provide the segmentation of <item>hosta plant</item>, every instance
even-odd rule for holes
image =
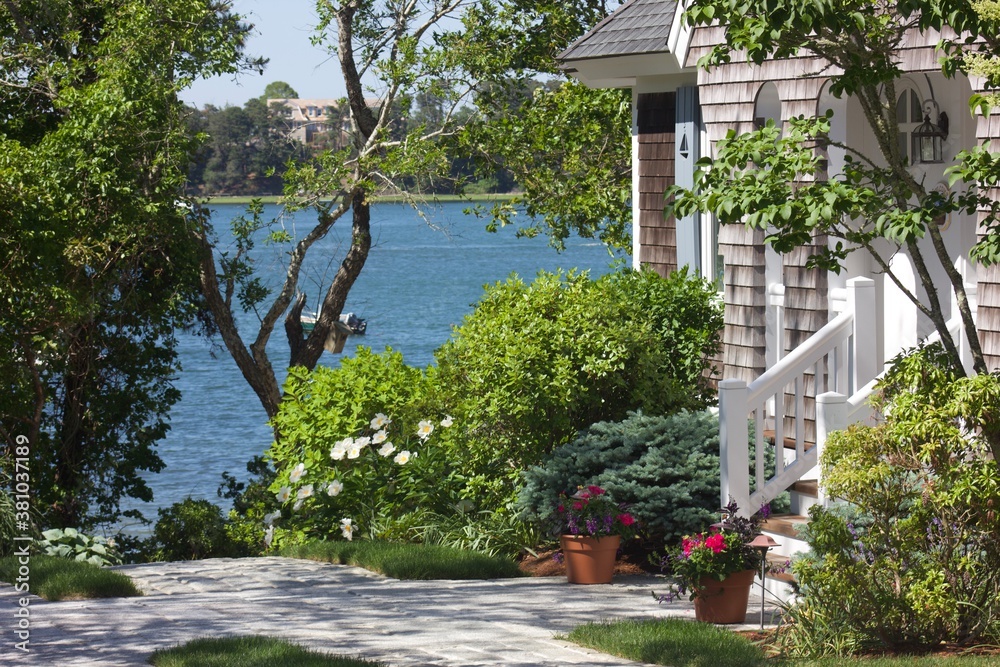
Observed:
[[[72,528],[52,529],[41,532],[43,539],[36,541],[36,545],[40,552],[47,555],[87,562],[100,566],[118,565],[122,563],[122,558],[113,541],[100,536],[91,536]]]

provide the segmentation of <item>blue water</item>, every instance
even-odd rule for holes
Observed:
[[[368,320],[367,334],[349,338],[343,354],[351,355],[359,344],[381,352],[388,346],[402,353],[408,365],[423,367],[433,363],[433,351],[445,342],[482,295],[483,286],[504,280],[514,272],[530,283],[539,270],[589,269],[594,276],[610,271],[613,259],[602,244],[592,240],[570,238],[565,252],[557,253],[544,238],[516,238],[512,228],[486,233],[483,221],[463,213],[464,203],[447,203],[426,211],[426,222],[405,204],[377,204],[372,211],[373,246],[364,270],[352,289],[345,308]],[[245,481],[245,463],[268,448],[272,437],[259,401],[218,339],[213,342],[194,335],[182,334],[178,342],[182,370],[175,382],[183,397],[171,412],[171,432],[157,447],[166,470],[146,477],[154,493],[154,502],[129,504],[155,520],[156,510],[188,497],[205,498],[226,506],[216,493],[224,470]],[[349,220],[344,220],[311,249],[301,284],[313,309],[319,300],[318,279],[333,276],[349,243]],[[284,274],[282,255],[288,248],[258,243],[255,257],[269,285],[277,287]],[[282,381],[289,356],[281,319],[267,349]],[[240,206],[224,205],[216,207],[212,218],[225,245],[229,220],[243,212]],[[308,211],[283,219],[284,228],[294,235],[304,233],[313,219]],[[256,335],[256,315],[240,313],[240,325],[245,337]],[[319,363],[335,367],[340,355],[325,353]],[[279,215],[278,207],[265,207],[265,216]]]

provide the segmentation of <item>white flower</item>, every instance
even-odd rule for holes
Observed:
[[[298,463],[292,470],[289,476],[289,480],[291,483],[295,483],[299,481],[303,475],[305,471],[305,467],[304,463]]]
[[[351,459],[355,459],[359,457],[361,452],[361,447],[354,443],[347,451],[347,458]]]
[[[365,437],[358,438],[354,440],[354,445],[361,449],[367,446],[371,443],[371,438]]]
[[[293,505],[293,511],[298,511],[302,506],[304,502],[304,500],[302,499],[298,499]]]
[[[418,425],[417,434],[422,440],[426,440],[431,434],[435,426],[428,420],[421,420]]]
[[[388,435],[385,429],[383,429],[378,431],[372,436],[371,440],[372,444],[378,445],[386,441],[388,437]]]
[[[404,465],[409,461],[411,457],[411,453],[407,450],[403,450],[397,454],[394,458],[394,462],[400,465]]]
[[[389,425],[391,421],[385,414],[381,413],[377,413],[370,423],[371,429],[381,429]]]
[[[343,489],[343,483],[339,480],[336,479],[328,484],[326,491],[329,496],[337,496]]]
[[[441,427],[448,428],[453,425],[453,418],[448,414],[440,423]]]
[[[287,486],[282,486],[276,494],[276,498],[280,503],[284,503],[290,498],[291,492],[290,488]]]
[[[314,488],[312,484],[308,484],[299,489],[297,494],[297,498],[301,500],[310,497],[314,495]]]
[[[342,460],[347,451],[353,444],[353,439],[348,437],[340,441],[336,442],[330,453],[331,458],[335,460]]]
[[[346,538],[350,542],[353,538],[353,534],[354,528],[351,519],[347,518],[343,518],[340,523],[342,531],[342,536]]]
[[[273,540],[274,528],[275,527],[268,525],[264,532],[264,540],[265,546],[269,548]]]
[[[263,519],[265,526],[271,526],[275,520],[281,518],[281,511],[279,510],[274,511],[274,512],[264,515]]]
[[[382,446],[377,453],[383,457],[387,457],[395,451],[395,446],[390,442],[385,442]]]

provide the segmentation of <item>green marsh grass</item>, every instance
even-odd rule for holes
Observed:
[[[417,580],[435,580],[488,579],[517,577],[523,574],[512,560],[501,557],[495,557],[477,552],[441,546],[373,541],[334,541],[328,542],[315,541],[282,548],[278,555],[361,567],[396,579]]]
[[[371,667],[385,667],[384,663],[355,658],[328,655],[308,650],[280,639],[260,636],[233,637],[196,639],[181,646],[155,652],[148,661],[155,667]]]
[[[121,573],[84,562],[44,555],[31,555],[29,565],[29,592],[51,601],[117,597],[133,597],[142,595],[130,578]],[[12,556],[0,559],[0,580],[13,583],[18,576],[20,565],[17,557]]]

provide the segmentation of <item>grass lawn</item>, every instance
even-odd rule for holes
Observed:
[[[384,666],[384,663],[347,657],[333,656],[307,650],[280,639],[258,636],[244,636],[212,639],[197,639],[182,646],[155,652],[148,661],[156,667],[288,667],[359,667]]]
[[[130,578],[120,573],[99,567],[90,563],[43,555],[32,555],[30,559],[28,578],[30,592],[50,601],[116,597],[133,597],[142,595]],[[14,583],[18,576],[20,565],[16,556],[0,559],[0,581]]]
[[[568,640],[595,650],[637,661],[676,667],[833,667],[848,665],[863,667],[997,667],[1000,663],[1000,655],[943,655],[847,658],[829,658],[814,660],[799,660],[766,657],[763,649],[743,636],[713,625],[678,619],[653,619],[649,620],[627,620],[604,623],[591,623],[576,628],[567,636]]]
[[[333,542],[316,541],[282,548],[278,554],[283,556],[362,567],[396,579],[419,580],[444,579],[448,580],[509,578],[523,575],[515,562],[499,557],[493,557],[482,553],[445,547],[375,541]]]

